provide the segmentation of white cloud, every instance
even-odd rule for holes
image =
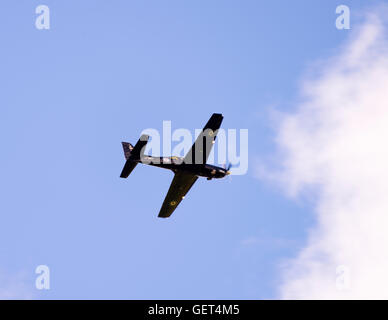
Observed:
[[[388,15],[380,8],[380,13],[371,15],[362,26],[352,26],[354,34],[338,55],[319,66],[319,73],[305,82],[302,92],[303,100],[292,114],[282,115],[278,128],[277,144],[280,152],[282,169],[278,177],[291,195],[299,195],[313,190],[316,195],[316,225],[311,231],[305,247],[293,260],[286,262],[280,292],[281,298],[297,298],[318,299],[367,298],[388,299],[388,50],[387,29],[383,21]],[[346,266],[349,287],[343,289],[341,276],[336,273],[338,266]]]

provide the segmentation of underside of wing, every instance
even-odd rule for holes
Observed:
[[[191,173],[181,171],[176,173],[173,179],[167,194],[160,211],[158,217],[165,218],[170,217],[173,212],[179,204],[195,182],[199,178]]]
[[[187,164],[204,164],[206,163],[217,135],[219,129],[221,125],[223,118],[222,114],[218,114],[214,113],[209,120],[198,137],[191,149],[184,158],[184,162]]]

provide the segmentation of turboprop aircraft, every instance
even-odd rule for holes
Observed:
[[[122,178],[127,178],[136,166],[141,163],[172,170],[175,174],[158,216],[161,218],[169,218],[199,177],[205,177],[209,180],[216,178],[222,178],[230,174],[230,166],[226,168],[214,166],[206,163],[220,127],[223,119],[222,114],[214,113],[205,126],[190,150],[185,157],[155,157],[144,155],[144,151],[149,138],[147,135],[142,135],[134,147],[129,142],[122,142],[126,162],[120,176]]]

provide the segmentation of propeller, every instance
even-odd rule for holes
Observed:
[[[230,175],[231,174],[230,169],[232,168],[232,164],[230,162],[227,168],[225,163],[223,166],[223,167],[226,171],[227,172],[226,175]]]

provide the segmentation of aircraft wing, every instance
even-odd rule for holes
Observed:
[[[175,175],[173,179],[167,194],[160,211],[158,217],[164,218],[168,218],[173,212],[179,204],[195,182],[198,178],[198,177],[188,172],[178,171]]]
[[[217,135],[219,129],[221,125],[223,118],[222,114],[218,114],[214,113],[209,120],[198,137],[191,149],[184,158],[184,162],[190,164],[204,164],[206,163]]]

